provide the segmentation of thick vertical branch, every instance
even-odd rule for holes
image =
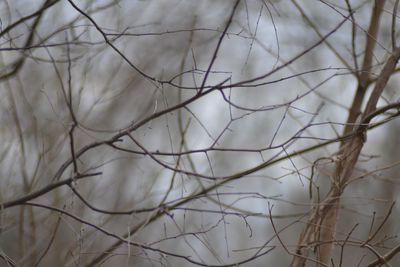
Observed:
[[[384,0],[375,0],[370,23],[368,30],[366,33],[366,42],[365,51],[361,72],[358,77],[358,84],[355,96],[348,115],[347,123],[345,127],[344,134],[349,134],[353,129],[353,124],[361,112],[361,107],[367,88],[370,83],[370,71],[372,64],[373,52],[376,44],[376,40],[378,32],[379,27],[380,19],[383,9],[385,2]]]
[[[354,136],[347,142],[343,146],[337,161],[331,189],[323,201],[313,212],[300,238],[298,248],[296,252],[299,256],[295,256],[291,266],[294,267],[304,266],[312,243],[320,243],[321,245],[317,247],[317,266],[328,266],[331,258],[333,243],[335,236],[338,211],[341,196],[356,164],[365,140],[365,131],[370,121],[368,115],[375,110],[378,101],[390,77],[394,71],[397,63],[400,57],[400,48],[396,48],[386,62],[377,80],[364,112],[362,124],[353,130]]]
[[[342,194],[356,164],[365,139],[364,137],[366,128],[369,121],[363,120],[362,125],[355,130],[355,135],[345,147],[337,163],[334,178],[334,184],[331,189],[331,196],[328,194],[328,199],[330,198],[334,201],[327,208],[326,216],[324,213],[321,223],[321,241],[323,244],[320,249],[319,260],[324,263],[329,263],[331,257],[331,253],[333,242],[325,242],[335,239],[335,233],[338,209],[341,195]],[[366,106],[363,118],[367,117],[372,112],[376,110],[376,105],[390,77],[393,72],[400,57],[400,49],[396,47],[396,49],[389,58],[381,72]]]

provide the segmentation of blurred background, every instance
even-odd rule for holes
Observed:
[[[39,192],[38,195],[1,209],[0,266],[104,266],[284,266],[289,265],[308,214],[329,189],[340,141],[358,83],[357,74],[362,63],[374,1],[358,1],[214,0],[50,1],[2,0],[0,4],[1,33],[0,58],[0,197],[2,204]],[[383,255],[399,244],[398,206],[391,207],[399,192],[399,121],[394,117],[370,130],[353,176],[358,178],[349,185],[342,197],[332,266],[365,266],[377,257],[361,244],[382,224],[373,240],[374,249]],[[382,14],[371,66],[368,71],[372,77],[377,77],[391,50],[392,19],[395,1],[386,1]],[[394,72],[378,105],[385,105],[399,100],[398,77]],[[377,117],[373,122],[382,122],[391,115]],[[393,266],[400,263],[400,256],[391,259]]]

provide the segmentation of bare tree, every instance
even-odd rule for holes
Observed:
[[[397,128],[400,111],[397,63],[400,57],[397,26],[398,1],[295,1],[236,0],[228,1],[143,1],[106,1],[47,0],[28,3],[24,1],[1,1],[0,92],[1,96],[0,195],[1,219],[0,258],[4,266],[391,266],[400,264],[396,203],[399,161]]]

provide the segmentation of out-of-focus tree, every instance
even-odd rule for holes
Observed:
[[[399,214],[397,207],[399,158],[397,129],[400,110],[397,63],[400,57],[397,0],[340,1],[188,0],[79,1],[75,0],[13,1],[0,1],[1,32],[0,55],[1,134],[0,155],[0,259],[2,266],[374,266],[396,266],[400,262],[397,218]]]

